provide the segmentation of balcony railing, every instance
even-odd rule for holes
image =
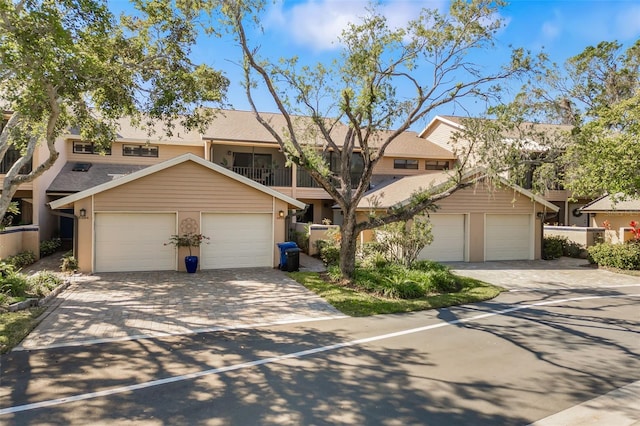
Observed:
[[[321,188],[321,186],[316,183],[307,171],[302,169],[298,169],[297,174],[297,187],[314,188]],[[358,185],[362,177],[362,173],[351,173],[352,188],[356,188]]]
[[[270,187],[292,187],[292,172],[290,168],[276,169],[245,167],[241,167],[233,166],[231,170],[254,181]],[[298,169],[296,185],[301,188],[322,188],[317,184],[306,170]],[[361,173],[352,173],[352,187],[356,188],[361,178]]]
[[[234,172],[267,186],[276,187],[292,187],[292,174],[290,168],[278,169],[243,167],[231,167]]]

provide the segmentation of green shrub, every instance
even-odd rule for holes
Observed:
[[[631,242],[626,244],[617,244],[601,243],[588,248],[589,257],[598,265],[627,270],[640,270],[640,243]]]
[[[40,256],[45,257],[50,255],[56,252],[62,246],[62,242],[60,238],[53,238],[53,239],[40,242]]]
[[[74,272],[78,270],[78,264],[77,259],[73,256],[73,252],[69,251],[63,255],[61,267],[60,267],[62,272]]]
[[[52,272],[48,271],[44,271],[27,278],[27,294],[36,297],[43,297],[49,294],[55,288],[62,284],[62,279]]]
[[[320,240],[317,242],[317,246],[319,253],[320,258],[325,265],[335,265],[339,263],[340,255],[340,247],[333,244],[329,241],[325,240]]]
[[[9,256],[3,261],[12,265],[17,269],[20,269],[31,264],[35,263],[36,259],[35,254],[30,251],[24,251],[13,256]]]
[[[23,297],[27,295],[26,291],[28,286],[26,276],[17,272],[4,277],[0,283],[0,292],[8,294],[9,296],[18,297]]]
[[[430,271],[429,274],[431,282],[431,287],[440,293],[451,293],[459,291],[462,289],[462,283],[457,280],[455,276],[448,271],[440,270]]]
[[[430,260],[422,260],[414,262],[411,268],[423,271],[449,271],[449,267],[443,264]]]
[[[547,260],[551,260],[559,258],[563,255],[563,247],[564,243],[568,239],[565,237],[552,236],[543,238],[543,251],[542,255],[543,259]]]
[[[548,260],[556,259],[562,256],[577,258],[582,257],[584,251],[583,246],[575,242],[571,241],[566,237],[560,236],[550,236],[543,239],[543,259]]]

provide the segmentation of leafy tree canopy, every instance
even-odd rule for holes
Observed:
[[[221,105],[229,82],[221,73],[207,66],[193,64],[189,59],[189,48],[196,40],[198,19],[202,12],[191,2],[164,0],[147,1],[135,0],[136,15],[115,17],[109,10],[104,0],[0,0],[0,107],[6,114],[0,137],[0,159],[13,147],[23,155],[6,174],[0,199],[0,216],[4,215],[19,184],[31,181],[52,166],[59,156],[54,143],[57,136],[75,127],[82,137],[104,149],[115,139],[118,118],[127,116],[140,125],[161,122],[164,132],[170,134],[177,124],[190,128],[206,125],[214,110],[199,108],[203,105]],[[35,149],[39,144],[46,145],[49,156],[39,159],[29,174],[19,174],[20,170],[32,161]]]
[[[622,197],[640,197],[640,180],[637,170],[637,162],[640,157],[640,107],[640,40],[625,49],[620,43],[603,41],[596,46],[589,46],[582,52],[568,59],[562,68],[554,64],[547,64],[536,78],[527,84],[513,102],[493,109],[495,133],[504,134],[517,129],[522,132],[520,140],[524,142],[535,139],[539,144],[539,150],[528,152],[539,157],[535,177],[541,191],[559,184],[572,191],[574,196],[596,196],[604,193],[617,194]],[[566,126],[532,126],[528,123],[544,121]]]

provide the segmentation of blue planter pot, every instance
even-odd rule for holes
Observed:
[[[198,265],[198,257],[196,256],[186,256],[185,259],[185,266],[188,273],[195,273],[197,269]]]

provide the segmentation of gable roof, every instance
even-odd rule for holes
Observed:
[[[622,194],[619,193],[614,196],[608,195],[603,196],[587,204],[580,209],[580,211],[588,213],[607,212],[640,212],[640,199],[624,199]]]
[[[451,178],[450,172],[446,172],[408,176],[392,181],[369,192],[363,197],[358,206],[358,210],[369,209],[385,209],[406,204],[414,193],[431,189],[436,191],[445,189],[447,183]],[[502,184],[509,187],[531,199],[543,205],[550,210],[554,212],[558,212],[560,208],[527,190],[517,185],[511,184],[505,179],[500,177],[499,179]],[[474,181],[481,179],[485,176],[481,169],[476,169],[466,174],[465,180]]]
[[[57,209],[73,203],[77,201],[125,184],[160,171],[167,169],[176,165],[190,161],[200,165],[251,187],[257,190],[286,202],[300,209],[305,208],[305,203],[301,202],[243,176],[229,170],[223,167],[190,153],[185,154],[145,168],[132,173],[65,197],[48,203],[52,209]]]
[[[467,117],[447,115],[437,115],[430,121],[424,129],[420,132],[419,137],[425,137],[429,130],[438,123],[443,123],[455,128],[456,130],[460,130],[464,129],[464,120],[469,119],[475,119],[472,117]],[[573,126],[569,125],[532,122],[523,122],[522,125],[529,126],[539,132],[554,131],[569,131],[573,129]],[[505,138],[517,136],[506,133]],[[489,118],[484,118],[481,120],[492,120]]]

